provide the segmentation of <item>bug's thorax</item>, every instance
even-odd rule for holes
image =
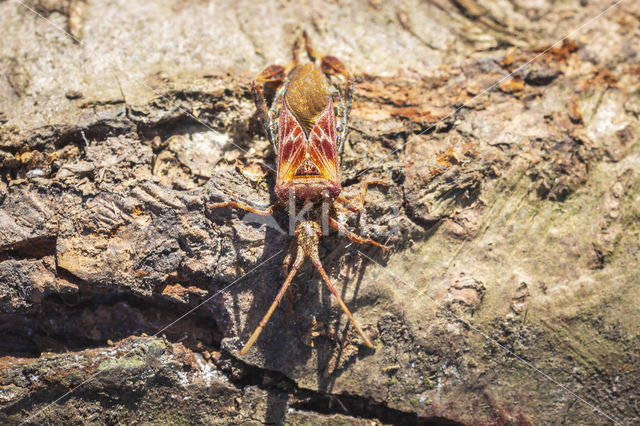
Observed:
[[[288,75],[282,94],[275,107],[279,108],[277,141],[278,151],[278,173],[275,191],[279,198],[286,201],[292,193],[298,199],[322,199],[337,197],[341,191],[339,175],[339,164],[335,107],[329,82],[321,70],[313,63],[295,66]]]
[[[298,65],[292,69],[288,76],[289,80],[284,95],[284,101],[291,112],[301,126],[306,135],[308,135],[322,114],[330,103],[331,97],[330,85],[323,73],[313,62],[302,65]]]

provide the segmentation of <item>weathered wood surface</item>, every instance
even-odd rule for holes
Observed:
[[[264,2],[29,1],[50,23],[12,0],[0,2],[0,391],[1,423],[230,422],[345,423],[352,424],[425,422],[571,424],[636,424],[640,421],[639,362],[640,110],[640,3],[627,0],[489,91],[484,90],[613,3],[602,1],[408,1]],[[250,223],[241,211],[207,209],[207,204],[229,197],[264,205],[271,200],[273,150],[262,134],[248,90],[249,79],[269,63],[289,61],[291,45],[303,27],[310,31],[318,49],[339,56],[358,76],[349,140],[343,158],[345,193],[355,197],[361,177],[392,178],[398,189],[371,188],[366,213],[349,224],[394,246],[390,255],[354,245],[336,235],[323,238],[321,256],[359,322],[374,340],[375,351],[362,346],[316,273],[308,266],[296,279],[298,298],[291,314],[280,308],[252,351],[242,359],[237,352],[272,300],[283,278],[281,264],[288,243],[286,214],[278,212],[272,225]],[[96,378],[33,418],[37,412],[96,372]],[[214,294],[212,300],[155,337],[150,337]],[[73,33],[76,42],[52,24]]]

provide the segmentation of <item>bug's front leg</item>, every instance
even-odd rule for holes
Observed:
[[[341,147],[346,137],[347,124],[350,113],[353,96],[353,91],[354,77],[345,65],[336,57],[329,55],[322,55],[313,48],[308,34],[305,30],[303,34],[305,41],[305,47],[309,58],[313,61],[319,60],[321,69],[325,74],[336,75],[340,75],[345,78],[346,83],[343,96],[339,103],[345,102],[340,115],[341,126],[342,130],[338,136],[338,146]]]
[[[282,85],[286,77],[286,71],[285,67],[278,65],[271,65],[266,68],[252,81],[251,88],[254,100],[263,128],[269,139],[271,139],[269,128],[269,124],[270,122],[268,113],[269,109],[263,92],[263,88],[267,87],[271,92],[275,93]]]

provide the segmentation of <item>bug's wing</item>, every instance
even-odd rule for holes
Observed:
[[[336,121],[333,102],[330,100],[325,110],[312,129],[309,135],[309,153],[313,162],[316,166],[322,176],[334,182],[338,182],[338,149],[337,142]]]
[[[287,182],[291,180],[302,163],[305,159],[307,148],[307,142],[302,128],[298,122],[288,109],[287,105],[283,102],[281,106],[281,111],[278,123],[278,144],[277,148],[278,152],[278,173],[277,182]]]

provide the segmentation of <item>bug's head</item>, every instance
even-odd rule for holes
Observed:
[[[319,238],[322,234],[322,231],[320,225],[314,221],[307,220],[299,222],[294,233],[299,246],[303,251],[306,256],[313,258],[318,255],[317,254]]]

